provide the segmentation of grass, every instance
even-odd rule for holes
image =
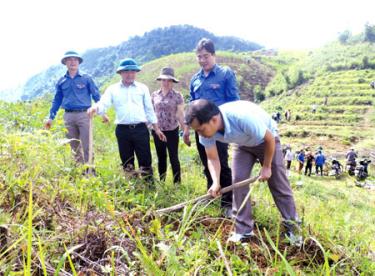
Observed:
[[[374,223],[365,226],[362,221],[374,216],[375,210],[370,203],[375,200],[375,195],[354,186],[349,178],[340,180],[301,177],[294,174],[291,179],[303,225],[306,246],[299,250],[289,246],[279,230],[280,217],[266,185],[255,185],[252,194],[258,239],[247,245],[227,245],[226,240],[233,226],[231,222],[219,218],[218,201],[205,206],[190,206],[182,212],[160,217],[152,215],[154,210],[190,199],[205,192],[204,181],[194,148],[181,146],[181,158],[183,162],[183,184],[175,187],[169,174],[166,183],[156,183],[156,190],[145,189],[144,183],[125,179],[118,165],[117,148],[110,145],[115,143],[112,127],[104,126],[96,118],[95,127],[96,164],[99,175],[96,179],[81,177],[80,168],[75,168],[70,159],[69,145],[60,142],[64,135],[59,122],[54,126],[55,130],[50,133],[38,130],[37,125],[34,130],[2,132],[1,141],[0,169],[2,175],[0,205],[2,212],[10,216],[4,216],[2,224],[8,226],[6,253],[0,253],[0,271],[5,274],[21,272],[27,274],[88,273],[93,270],[101,273],[120,274],[133,272],[162,275],[179,274],[224,274],[227,270],[219,250],[218,241],[222,247],[233,274],[251,273],[260,275],[266,273],[294,274],[349,273],[360,271],[365,274],[375,268],[368,254],[374,251],[372,237],[375,232]],[[295,184],[301,178],[305,184],[298,189]]]
[[[76,167],[72,161],[69,146],[66,141],[61,111],[50,132],[43,130],[43,120],[48,113],[51,97],[47,96],[34,102],[14,103],[0,103],[0,275],[69,275],[92,274],[126,275],[133,274],[168,275],[303,275],[370,275],[375,269],[375,195],[373,191],[356,187],[352,178],[345,175],[339,180],[328,177],[306,177],[293,172],[290,178],[302,224],[304,244],[301,248],[291,247],[284,237],[279,214],[266,184],[253,185],[251,194],[257,237],[244,244],[228,244],[227,239],[234,223],[220,217],[218,199],[202,205],[187,206],[183,211],[160,216],[155,211],[196,197],[207,192],[198,155],[194,147],[180,146],[180,157],[182,168],[182,185],[174,185],[169,170],[166,183],[156,182],[153,190],[139,179],[128,179],[122,174],[113,125],[103,125],[98,117],[94,121],[95,166],[99,177],[82,177],[83,167]],[[292,144],[293,150],[308,146],[312,149],[322,145],[327,156],[343,156],[349,147],[355,145],[362,155],[375,148],[373,127],[375,122],[374,93],[367,85],[375,76],[373,69],[337,71],[349,68],[362,57],[351,53],[352,57],[343,63],[347,46],[331,46],[319,52],[282,52],[276,55],[219,52],[217,61],[235,68],[242,98],[251,99],[253,91],[270,96],[262,105],[270,112],[291,108],[292,122],[282,122],[279,126],[283,144]],[[138,79],[148,84],[153,92],[159,84],[154,80],[163,66],[173,66],[181,82],[177,88],[187,96],[190,76],[199,69],[193,53],[184,53],[161,58],[146,64]],[[373,47],[364,44],[355,47],[370,57]],[[319,107],[315,114],[310,113],[312,103]],[[156,163],[155,150],[152,143],[154,168]],[[101,89],[118,80],[116,76]],[[323,104],[324,96],[328,96],[328,105]],[[114,120],[114,112],[110,109],[109,116]],[[342,53],[338,59],[335,51]]]

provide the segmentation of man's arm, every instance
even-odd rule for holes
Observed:
[[[269,130],[267,128],[264,138],[265,147],[264,154],[264,159],[260,174],[259,180],[261,181],[265,181],[269,179],[271,177],[272,173],[272,162],[275,150],[275,138]]]
[[[225,90],[226,96],[226,101],[230,102],[231,101],[235,101],[240,99],[239,97],[239,93],[236,80],[236,77],[232,69],[228,68],[226,76],[227,77],[226,82],[226,92]]]
[[[45,123],[45,127],[46,129],[50,129],[52,125],[52,121],[53,121],[62,103],[63,99],[63,94],[60,86],[59,85],[59,81],[56,85],[56,93],[53,100],[51,109],[50,110],[49,118]]]
[[[220,161],[216,145],[216,142],[213,146],[206,148],[205,149],[207,157],[207,162],[210,174],[211,174],[212,180],[213,181],[212,185],[208,191],[208,192],[211,196],[216,197],[220,195],[220,187],[221,189],[220,182],[220,176],[221,168]]]
[[[99,90],[96,85],[92,78],[88,76],[89,91],[94,101],[97,102],[99,101],[101,96],[100,95]]]

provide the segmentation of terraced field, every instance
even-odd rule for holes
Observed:
[[[348,70],[350,71],[332,72],[328,72],[323,74],[306,84],[266,101],[262,105],[270,112],[275,112],[279,111],[283,115],[286,110],[290,109],[292,116],[291,120],[287,121],[283,118],[279,125],[280,133],[283,138],[283,142],[290,144],[296,149],[309,146],[312,150],[321,145],[328,154],[338,156],[342,155],[352,146],[359,150],[361,155],[368,156],[369,151],[375,151],[375,112],[374,108],[375,98],[375,90],[370,87],[369,83],[375,79],[375,70]],[[316,110],[315,114],[312,110],[315,104]]]

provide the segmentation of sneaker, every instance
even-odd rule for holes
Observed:
[[[229,207],[224,207],[223,210],[223,216],[228,219],[232,219],[233,217],[233,213],[232,206],[227,206]]]
[[[286,229],[285,238],[286,236],[286,238],[292,246],[296,246],[298,247],[302,246],[303,242],[303,240],[301,234],[301,229],[300,227],[301,223],[298,218],[295,220],[287,220],[283,221],[283,224]]]
[[[254,232],[252,231],[249,233],[241,234],[233,232],[232,232],[230,237],[228,238],[228,242],[239,243],[237,242],[242,242],[250,238],[255,236]]]
[[[286,239],[289,241],[290,245],[298,247],[301,247],[303,243],[303,240],[301,235],[297,234],[292,231],[287,231],[285,235]]]

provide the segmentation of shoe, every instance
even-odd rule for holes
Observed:
[[[301,229],[300,227],[301,223],[298,218],[297,220],[287,220],[282,222],[282,223],[286,229],[285,238],[289,241],[290,245],[294,246],[301,247],[303,243],[303,239],[301,235]]]
[[[229,207],[224,207],[223,214],[224,217],[228,219],[232,219],[233,217],[233,213],[232,206],[227,206]]]
[[[303,243],[303,240],[301,235],[294,233],[294,232],[289,230],[289,231],[286,232],[285,236],[288,241],[289,241],[290,245],[298,247],[301,247]]]
[[[254,232],[252,231],[249,233],[241,234],[233,232],[232,232],[230,237],[228,238],[228,242],[238,243],[239,242],[243,242],[249,239],[250,238],[255,236]]]

